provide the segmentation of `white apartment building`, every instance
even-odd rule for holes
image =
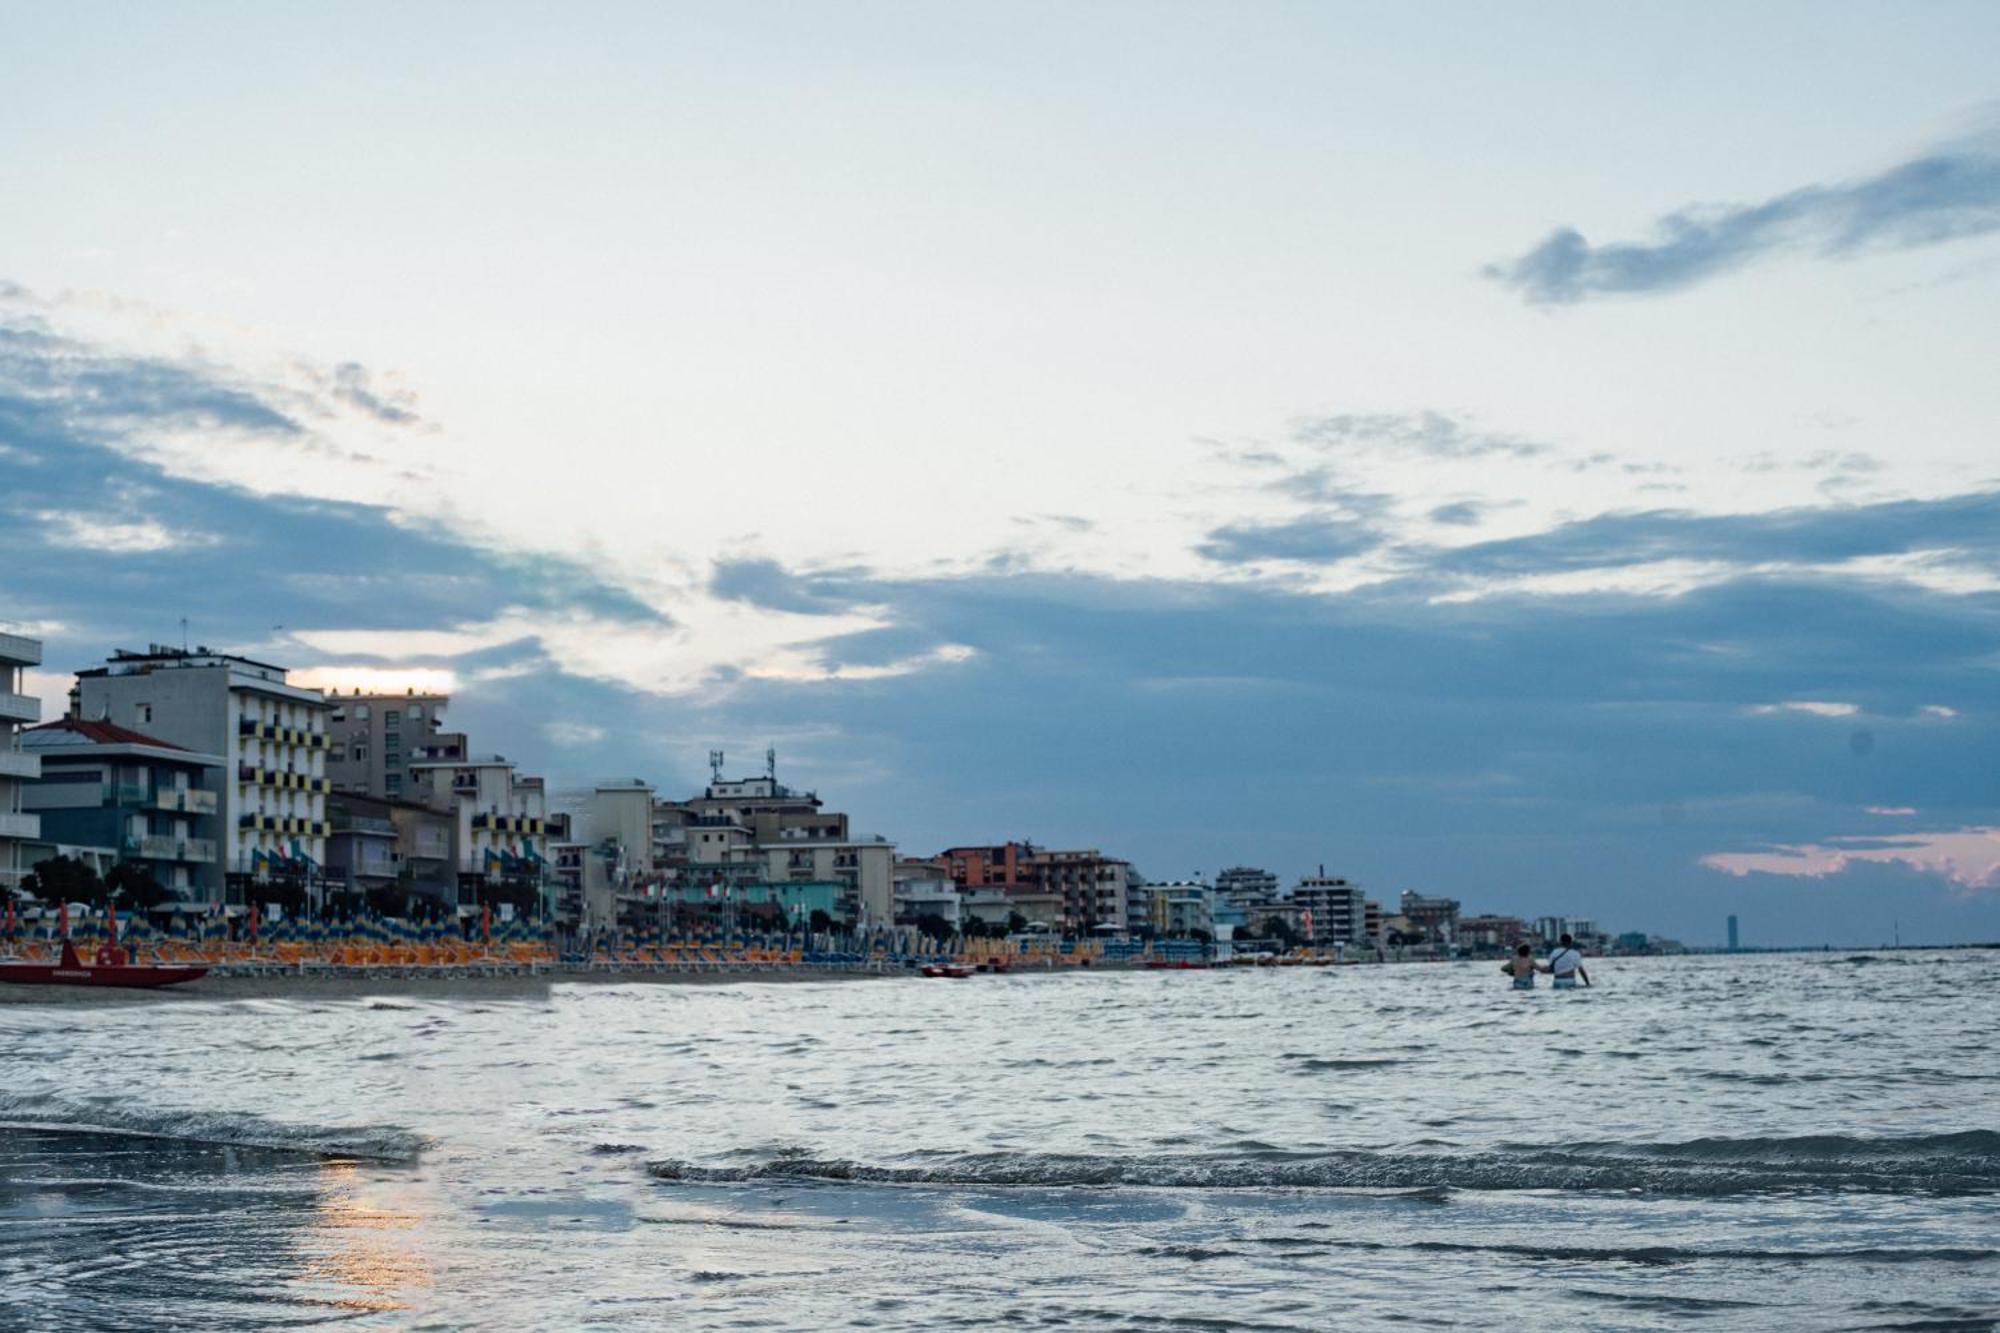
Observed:
[[[1179,881],[1149,882],[1132,891],[1136,900],[1144,904],[1147,911],[1147,923],[1158,938],[1187,938],[1198,932],[1212,937],[1214,933],[1213,906],[1213,889],[1206,881]]]
[[[529,885],[539,893],[549,880],[550,863],[546,853],[547,801],[543,779],[518,775],[514,763],[497,754],[449,760],[420,761],[408,766],[419,802],[454,815],[453,842],[460,906],[478,901],[484,887],[508,882]]]
[[[250,882],[280,875],[317,879],[325,858],[329,704],[321,692],[288,684],[286,668],[199,647],[191,651],[152,644],[145,653],[117,650],[103,666],[79,672],[72,694],[72,712],[84,720],[107,721],[200,753],[224,756],[224,771],[219,782],[221,855],[201,869],[197,887],[209,901],[240,901]]]
[[[838,911],[861,930],[894,924],[896,845],[881,837],[844,838],[836,839],[808,836],[805,829],[786,829],[777,840],[757,845],[765,861],[765,876],[771,882],[805,881],[838,882],[842,887]]]
[[[1343,878],[1327,876],[1322,868],[1319,873],[1303,877],[1292,891],[1289,903],[1300,912],[1302,931],[1310,942],[1321,945],[1339,943],[1352,945],[1367,940],[1366,903],[1362,889]]]
[[[0,889],[14,889],[31,867],[25,859],[24,845],[40,838],[39,816],[22,811],[22,789],[41,774],[39,756],[19,750],[16,738],[19,727],[39,721],[40,701],[23,690],[25,670],[42,662],[42,642],[22,636],[0,633]]]

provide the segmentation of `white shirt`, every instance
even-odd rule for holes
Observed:
[[[1549,966],[1553,974],[1558,977],[1574,975],[1584,959],[1579,950],[1571,947],[1557,950],[1550,958]]]

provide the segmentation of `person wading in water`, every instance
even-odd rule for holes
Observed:
[[[1592,985],[1583,964],[1583,955],[1575,945],[1571,934],[1565,933],[1560,936],[1559,945],[1552,954],[1545,970],[1553,976],[1552,986],[1557,989],[1574,989],[1580,980],[1585,987]]]

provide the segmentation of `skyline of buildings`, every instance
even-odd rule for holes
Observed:
[[[1323,866],[1288,887],[1262,867],[1228,866],[1213,878],[1150,880],[1129,860],[1094,847],[1053,848],[1025,840],[955,845],[929,855],[902,855],[892,839],[853,832],[849,815],[779,781],[776,752],[767,748],[762,775],[726,778],[723,751],[710,750],[711,781],[696,795],[674,799],[641,777],[556,793],[504,755],[477,753],[467,733],[444,729],[450,695],[435,691],[328,693],[291,683],[287,668],[211,649],[150,645],[142,652],[119,649],[74,676],[68,716],[37,726],[0,753],[0,866],[16,884],[39,855],[72,853],[101,873],[122,860],[141,866],[174,901],[194,906],[277,902],[301,911],[342,893],[461,914],[477,903],[558,919],[583,932],[726,910],[784,922],[820,916],[865,930],[940,921],[956,928],[1024,929],[1071,936],[1253,937],[1275,929],[1296,940],[1347,947],[1490,947],[1563,918],[1471,917],[1460,927],[1457,901],[1404,891],[1393,912]],[[39,643],[13,635],[0,642],[15,675],[40,661]],[[10,727],[35,720],[40,705],[17,694]]]

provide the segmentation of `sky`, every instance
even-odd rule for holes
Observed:
[[[914,853],[1009,838],[1105,849],[1164,879],[1246,864],[1460,897],[1469,910],[1568,915],[1713,944],[1733,913],[1751,944],[2000,940],[2000,77],[2000,11],[1989,5],[1188,5],[1060,4],[0,6],[0,626],[47,639],[46,706],[113,648],[191,639],[286,664],[325,687],[450,688],[452,724],[563,788],[626,776],[692,791],[716,747],[749,772],[776,746],[782,774]]]

